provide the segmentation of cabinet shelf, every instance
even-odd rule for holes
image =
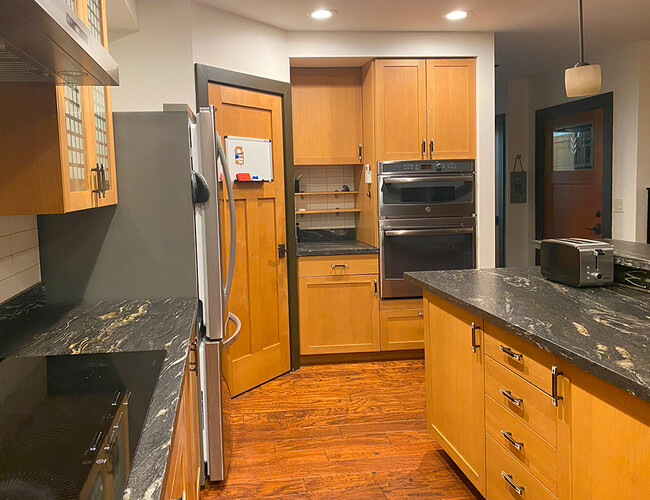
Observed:
[[[325,195],[339,195],[343,194],[344,195],[357,194],[360,192],[358,191],[327,191],[323,192],[305,192],[295,193],[295,196],[304,196]]]
[[[326,209],[308,210],[304,210],[300,211],[296,210],[296,215],[314,214],[335,213],[357,213],[362,210],[355,208],[347,208],[345,209]]]

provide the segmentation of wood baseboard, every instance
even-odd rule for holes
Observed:
[[[356,353],[322,354],[314,355],[301,355],[300,359],[301,365],[329,364],[340,363],[383,361],[403,360],[414,359],[424,359],[424,349],[414,349],[416,350],[388,351]]]

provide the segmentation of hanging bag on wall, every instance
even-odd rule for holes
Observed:
[[[510,204],[521,203],[527,203],[527,173],[523,168],[521,158],[521,154],[517,154],[513,170],[510,174]],[[516,170],[519,165],[520,171]]]

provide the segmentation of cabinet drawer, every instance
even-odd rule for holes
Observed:
[[[485,392],[503,407],[518,418],[552,445],[556,447],[557,433],[557,408],[553,406],[550,396],[545,393],[508,369],[486,356],[485,361]],[[517,405],[514,401],[520,402]]]
[[[511,500],[520,498],[526,500],[556,500],[555,496],[514,458],[493,439],[488,435],[486,439],[487,483],[487,497],[491,500]]]
[[[378,274],[378,255],[342,255],[340,256],[325,256],[303,257],[299,257],[299,277],[316,276],[340,276],[366,274]]]
[[[493,438],[514,457],[517,461],[523,465],[538,479],[555,494],[557,494],[557,450],[541,438],[523,423],[497,403],[489,396],[485,396],[486,410],[486,431]]]
[[[489,323],[485,323],[485,353],[492,358],[513,371],[547,393],[551,394],[551,367],[557,364],[557,359],[552,355],[534,346],[528,342],[500,329]]]

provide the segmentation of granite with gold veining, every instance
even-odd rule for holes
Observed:
[[[167,354],[156,386],[142,433],[134,458],[124,497],[129,500],[154,499],[160,498],[162,486],[182,382],[182,377],[188,352],[190,337],[196,314],[197,302],[195,298],[88,303],[73,305],[47,305],[16,318],[0,321],[0,357],[15,356],[31,356],[152,350],[166,350]]]
[[[575,288],[543,279],[538,267],[470,270],[409,272],[404,274],[408,280],[428,291],[498,326],[644,400],[650,402],[650,293],[615,284],[607,287]]]

